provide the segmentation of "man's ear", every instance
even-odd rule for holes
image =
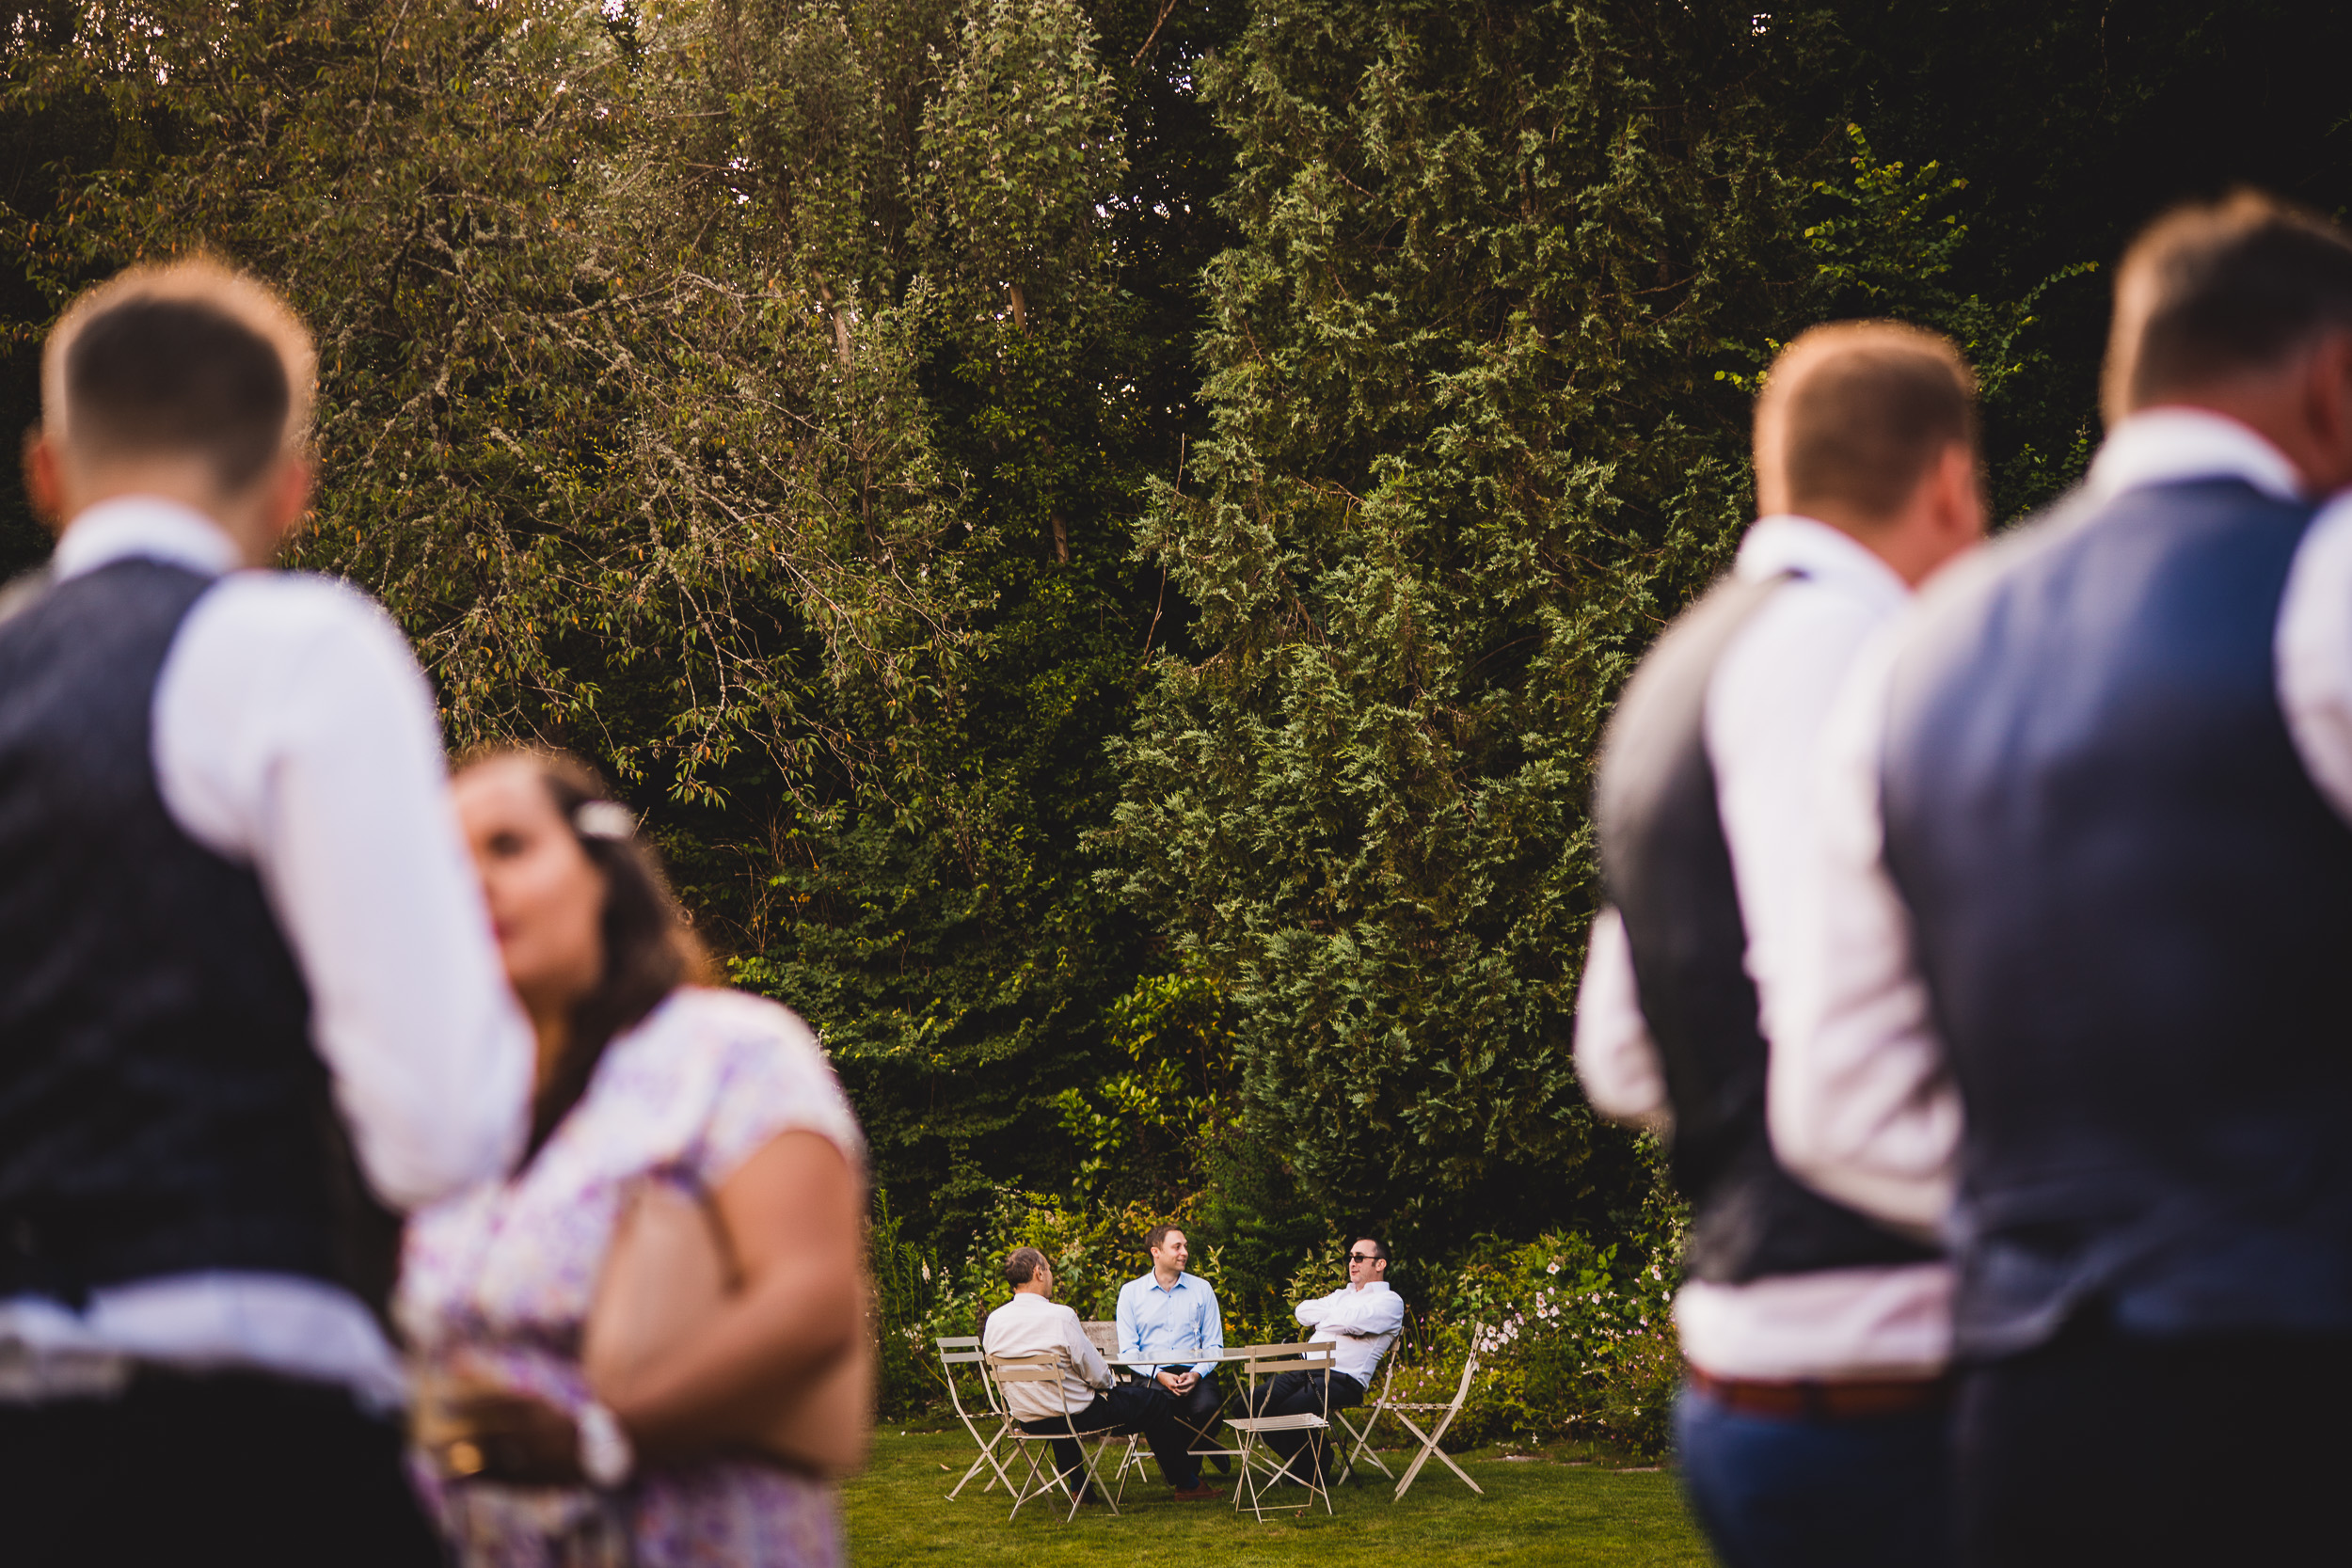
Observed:
[[[2337,331],[2325,336],[2309,356],[2305,369],[2303,391],[2303,417],[2312,441],[2329,466],[2329,472],[2315,476],[2325,490],[2334,491],[2352,483],[2352,332]]]
[[[35,515],[54,533],[61,532],[69,519],[65,478],[59,452],[38,423],[26,430],[22,450],[23,475],[27,497]]]
[[[1955,544],[1964,544],[1982,537],[1988,527],[1987,506],[1976,455],[1967,443],[1956,441],[1947,446],[1939,459],[1934,480],[1938,489],[1936,513],[1943,531]]]
[[[286,459],[268,482],[270,489],[265,508],[264,520],[273,543],[281,544],[297,530],[310,506],[314,472],[310,462],[298,457]]]

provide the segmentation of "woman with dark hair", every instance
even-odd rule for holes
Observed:
[[[579,762],[549,752],[508,750],[473,760],[455,780],[456,805],[479,868],[510,980],[538,1035],[538,1075],[527,1157],[518,1172],[414,1217],[396,1310],[419,1361],[431,1484],[460,1559],[469,1568],[535,1568],[585,1563],[835,1565],[844,1559],[832,1484],[755,1454],[751,1438],[763,1420],[840,1363],[863,1327],[859,1219],[865,1147],[851,1110],[806,1025],[776,1004],[708,986],[712,969],[628,813]],[[705,1326],[596,1398],[582,1364],[582,1340],[624,1206],[650,1181],[678,1187],[708,1205],[739,1283]]]

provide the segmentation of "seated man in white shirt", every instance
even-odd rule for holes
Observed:
[[[1155,1381],[1117,1382],[1106,1361],[1088,1338],[1073,1309],[1052,1302],[1054,1276],[1049,1261],[1035,1248],[1022,1246],[1009,1256],[1003,1275],[1014,1291],[1011,1299],[990,1314],[982,1334],[982,1348],[990,1355],[1016,1356],[1060,1350],[1069,1368],[1058,1386],[1040,1382],[1016,1382],[1004,1386],[1008,1407],[1025,1432],[1046,1434],[1065,1432],[1140,1431],[1149,1441],[1165,1475],[1179,1475],[1187,1462],[1188,1433],[1175,1421],[1168,1394]],[[1066,1438],[1054,1444],[1059,1472],[1073,1487],[1079,1484],[1083,1457],[1075,1440]]]
[[[1349,1284],[1330,1294],[1300,1303],[1294,1311],[1297,1322],[1311,1330],[1308,1342],[1334,1344],[1333,1367],[1329,1372],[1295,1371],[1279,1374],[1259,1391],[1253,1416],[1328,1413],[1362,1404],[1380,1361],[1393,1344],[1402,1326],[1404,1306],[1384,1279],[1390,1259],[1386,1244],[1366,1237],[1353,1243],[1348,1254]],[[1320,1479],[1325,1470],[1321,1436],[1306,1433],[1276,1433],[1266,1438],[1287,1463],[1312,1441],[1311,1472]]]

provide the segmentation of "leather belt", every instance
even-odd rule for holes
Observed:
[[[1951,1402],[1954,1383],[1949,1375],[1928,1379],[1826,1380],[1772,1381],[1717,1377],[1695,1367],[1686,1368],[1691,1386],[1724,1406],[1740,1413],[1785,1418],[1840,1420],[1907,1414],[1942,1408]]]

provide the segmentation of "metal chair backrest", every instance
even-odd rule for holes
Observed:
[[[935,1339],[951,1402],[960,1417],[965,1417],[955,1370],[959,1366],[976,1367],[981,1389],[992,1413],[1002,1413],[989,1374],[985,1357],[977,1337],[943,1337]]]
[[[1054,1385],[1057,1395],[1062,1392],[1065,1378],[1074,1375],[1071,1358],[1060,1349],[1048,1348],[1016,1354],[992,1354],[988,1358],[990,1375],[1000,1387],[1010,1385],[1039,1383]],[[1065,1427],[1069,1426],[1073,1414],[1064,1408],[1062,1417]],[[1024,1421],[1037,1419],[1053,1420],[1051,1416],[1042,1418],[1024,1418]]]
[[[1480,1363],[1474,1345],[1467,1355],[1459,1383],[1448,1408],[1450,1412],[1458,1411],[1464,1402]]]
[[[1288,1371],[1329,1370],[1335,1363],[1334,1347],[1327,1342],[1303,1346],[1297,1354],[1256,1358],[1249,1363],[1252,1376],[1274,1375]]]

